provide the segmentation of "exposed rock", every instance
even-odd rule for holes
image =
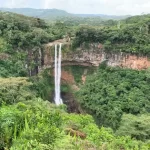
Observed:
[[[79,66],[99,66],[102,62],[106,61],[108,66],[112,66],[113,67],[118,66],[118,67],[135,69],[139,70],[146,69],[150,67],[150,60],[145,56],[138,56],[134,54],[129,54],[120,52],[116,53],[109,51],[111,52],[108,52],[104,51],[103,46],[102,44],[98,43],[89,44],[89,47],[87,48],[86,49],[83,45],[74,51],[71,50],[67,50],[66,52],[65,48],[67,48],[69,49],[70,43],[65,41],[66,40],[58,40],[56,41],[55,41],[46,45],[46,47],[44,51],[44,56],[43,65],[41,69],[49,68],[53,68],[54,66],[54,46],[55,44],[64,43],[62,44],[66,47],[62,50],[62,66],[76,65]],[[69,72],[62,70],[62,80],[70,84],[71,85],[75,85],[75,80],[73,75]],[[86,79],[86,73],[84,73],[81,77],[81,78],[83,85]]]
[[[128,54],[120,52],[118,53],[116,53],[104,52],[102,44],[97,43],[99,44],[90,44],[90,47],[87,49],[83,47],[82,46],[74,51],[70,51],[63,53],[62,58],[62,65],[72,65],[91,66],[99,66],[103,61],[107,60],[108,67],[109,66],[117,66],[126,68],[137,69],[137,70],[146,69],[149,67],[150,67],[150,60],[145,56],[139,56],[132,54]],[[62,42],[63,42],[61,39],[60,41],[56,41],[52,43],[47,45],[47,48],[45,51],[44,60],[44,68],[53,67],[54,59],[54,57],[52,53],[48,48],[49,47],[54,48],[50,46],[52,46],[57,43]],[[66,44],[70,45],[66,42],[65,41],[64,45]]]
[[[70,73],[66,71],[62,70],[62,74],[61,72],[62,76],[61,74],[61,79],[67,82],[67,84],[71,84],[69,85],[74,84],[75,84],[74,76]]]
[[[147,57],[138,57],[134,55],[130,55],[126,58],[124,58],[124,59],[120,65],[120,66],[130,68],[139,70],[146,69],[150,67],[150,62]]]

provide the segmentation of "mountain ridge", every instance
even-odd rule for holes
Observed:
[[[128,17],[129,17],[129,15],[123,16],[110,15],[100,14],[76,14],[70,13],[64,10],[56,9],[43,9],[27,8],[0,8],[0,11],[5,12],[11,12],[21,14],[32,17],[37,17],[43,19],[54,19],[58,17],[81,17],[86,18],[91,17],[91,18],[95,17],[99,17],[103,19],[124,19]]]

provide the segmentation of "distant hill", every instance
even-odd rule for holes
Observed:
[[[86,18],[91,17],[91,18],[96,17],[101,17],[103,19],[123,19],[128,17],[130,16],[115,16],[111,15],[97,14],[72,14],[67,12],[63,10],[55,9],[41,9],[25,8],[0,8],[0,11],[4,11],[5,13],[7,11],[16,13],[26,15],[26,16],[37,17],[39,18],[52,20],[60,17],[62,18],[63,17],[82,17]]]
[[[6,12],[6,11],[15,13],[20,14],[22,14],[27,16],[36,17],[44,19],[52,19],[58,17],[67,17],[72,15],[63,10],[53,9],[40,9],[24,8],[11,8],[13,9],[9,8],[0,8],[0,11]]]
[[[101,17],[103,19],[118,19],[116,20],[120,19],[124,19],[130,17],[129,15],[123,16],[107,15],[103,14],[76,14],[76,16],[87,18],[85,17],[92,17],[90,18],[97,17]]]

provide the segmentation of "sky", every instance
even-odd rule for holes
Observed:
[[[0,7],[17,8],[34,8],[51,9],[53,8],[65,10],[70,13],[83,14],[98,14],[117,15],[137,15],[150,13],[150,0],[0,0]]]

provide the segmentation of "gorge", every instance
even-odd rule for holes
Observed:
[[[101,44],[94,43],[92,44],[90,44],[90,46],[88,49],[84,47],[80,47],[74,51],[72,51],[64,52],[62,55],[62,65],[72,65],[91,66],[97,66],[104,61],[107,61],[108,66],[116,67],[116,66],[125,68],[129,68],[138,70],[147,69],[149,66],[150,68],[150,61],[148,57],[143,55],[139,55],[128,53],[118,52],[114,53],[105,51],[103,48],[99,48],[99,45]],[[53,43],[51,43],[52,45],[48,44],[45,49],[44,52],[44,62],[42,67],[45,68],[52,67],[54,61],[53,56],[53,55],[50,50]],[[68,43],[67,45],[65,42],[64,46],[66,44],[67,46],[71,45]],[[58,41],[54,42],[54,43],[58,43],[56,42]]]
[[[53,22],[25,16],[8,12],[0,12],[0,150],[80,150],[150,150],[150,68],[150,15],[143,15],[130,17],[126,19],[120,20],[118,26],[118,20],[102,20],[96,17],[88,18],[62,18]]]
[[[71,43],[67,42],[64,41],[66,40],[59,40],[48,44],[45,47],[42,58],[43,58],[43,65],[41,66],[39,71],[42,71],[43,69],[52,68],[55,61],[54,58],[52,50],[54,46],[60,42],[64,43],[63,44],[63,48],[68,50],[64,50],[62,53],[62,66],[73,66],[98,67],[102,62],[106,62],[107,65],[113,67],[127,68],[131,69],[140,70],[144,70],[150,67],[150,61],[148,57],[143,55],[139,55],[128,53],[120,52],[116,52],[114,53],[105,51],[102,44],[94,43],[90,44],[88,48],[82,46],[73,51],[71,49]],[[65,71],[66,70],[62,70],[62,79],[67,80],[67,78],[71,84],[70,78],[73,81],[69,76],[73,76],[74,75],[70,73]],[[84,75],[84,74],[85,73],[81,74]],[[66,77],[67,75],[68,77],[68,78]]]

